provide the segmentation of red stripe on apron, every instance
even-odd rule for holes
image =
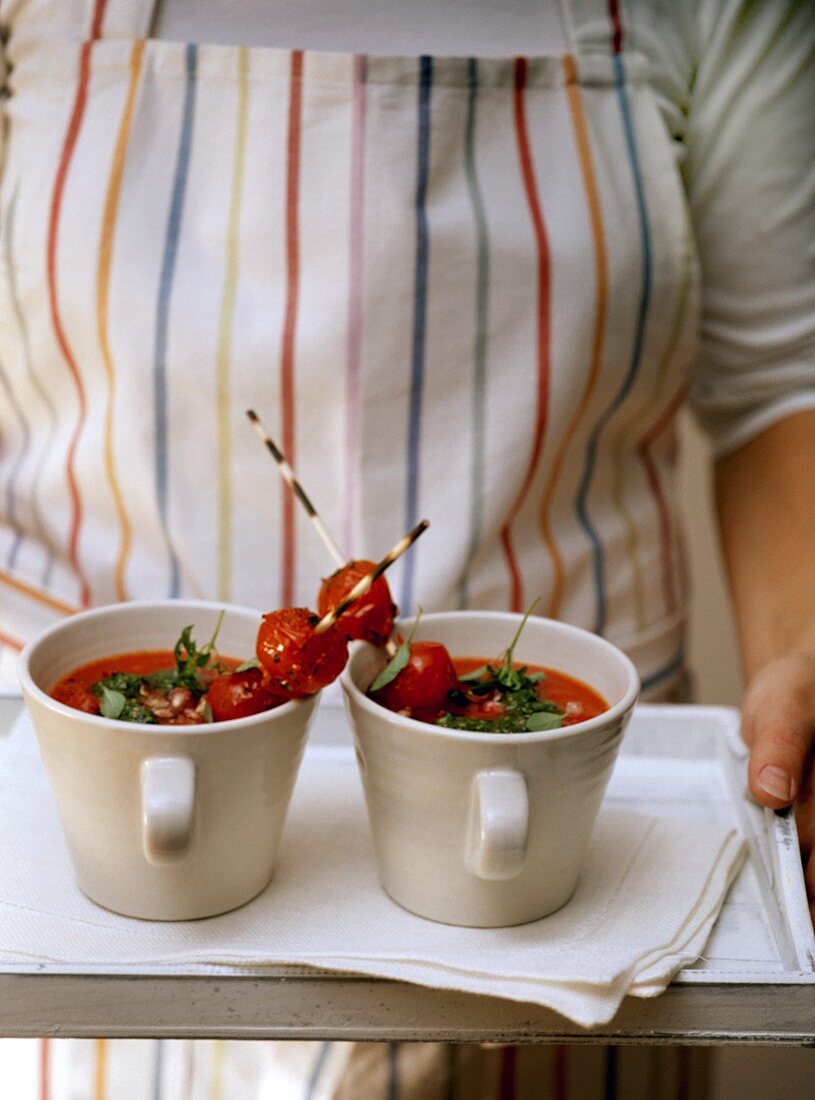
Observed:
[[[548,241],[536,184],[534,168],[527,130],[524,90],[526,83],[526,58],[515,59],[514,119],[517,136],[520,166],[537,248],[537,394],[536,417],[531,456],[523,482],[506,518],[500,534],[510,575],[510,610],[517,612],[523,610],[524,599],[523,584],[511,539],[511,528],[528,494],[542,449],[547,417],[549,392],[550,272]]]
[[[619,54],[622,49],[623,32],[622,27],[619,9],[618,0],[609,0],[608,5],[609,16],[612,23],[613,33],[612,45],[615,54]]]

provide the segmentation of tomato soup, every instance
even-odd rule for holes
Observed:
[[[423,722],[472,732],[499,733],[537,732],[579,724],[609,710],[608,702],[596,691],[581,680],[545,666],[529,665],[516,661],[510,666],[506,663],[486,661],[482,658],[452,658],[458,684],[449,692],[444,706],[429,708],[409,708],[409,716]]]
[[[213,720],[205,714],[206,694],[215,679],[225,672],[232,672],[240,663],[239,659],[218,655],[217,666],[199,667],[195,670],[195,680],[186,682],[178,680],[176,656],[174,650],[150,650],[111,655],[75,668],[53,686],[49,694],[62,704],[93,714],[104,713],[105,692],[100,685],[106,685],[109,692],[113,693],[113,709],[118,704],[117,696],[123,696],[135,717],[123,717],[124,721],[143,721],[160,724],[192,724]],[[123,716],[109,713],[109,718]],[[150,714],[135,710],[137,706]]]

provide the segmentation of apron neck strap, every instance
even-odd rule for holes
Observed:
[[[86,0],[86,25],[87,37],[93,39],[122,39],[145,38],[150,36],[159,0]]]

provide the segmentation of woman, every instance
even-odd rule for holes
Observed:
[[[244,408],[259,407],[349,554],[373,556],[426,513],[435,530],[399,567],[394,584],[401,607],[523,607],[540,592],[545,612],[602,632],[633,656],[650,699],[682,697],[686,591],[673,502],[674,415],[688,392],[715,443],[723,534],[750,681],[745,707],[753,794],[770,807],[807,793],[803,767],[815,713],[815,603],[809,565],[815,514],[794,476],[815,470],[815,308],[812,99],[815,28],[811,5],[792,1],[688,0],[672,5],[604,0],[466,5],[265,5],[249,0],[236,20],[212,0],[21,0],[4,4],[7,76],[0,343],[3,519],[0,535],[0,631],[9,652],[57,617],[98,602],[158,595],[205,595],[252,605],[310,604],[328,563],[243,422]],[[408,1062],[377,1050],[384,1087],[407,1089]],[[486,1057],[515,1077],[513,1054]]]

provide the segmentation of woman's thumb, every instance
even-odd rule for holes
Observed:
[[[759,803],[770,808],[780,808],[794,801],[801,789],[804,766],[813,742],[815,727],[815,665],[807,659],[789,657],[773,661],[758,673],[748,686],[743,705],[743,737],[751,749],[748,778],[751,793]]]

